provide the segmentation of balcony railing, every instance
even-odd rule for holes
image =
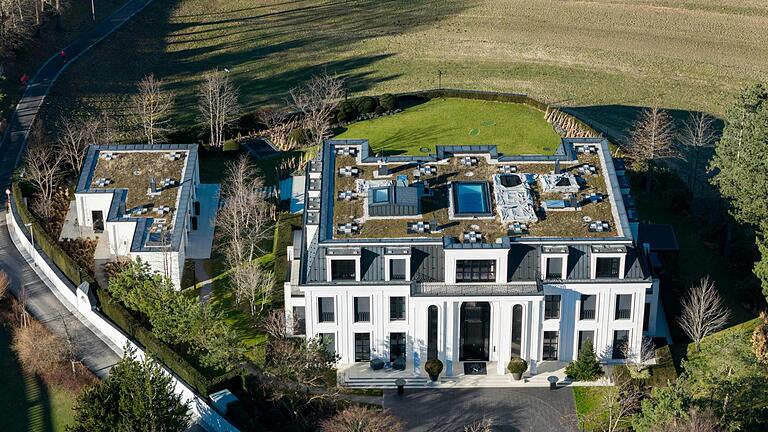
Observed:
[[[320,322],[333,322],[334,320],[334,312],[320,312]]]
[[[370,320],[370,312],[356,312],[355,315],[355,322],[369,322]]]
[[[616,315],[615,319],[630,319],[631,317],[631,310],[629,309],[617,309],[616,311]]]
[[[542,290],[540,281],[530,282],[499,284],[487,284],[483,283],[473,284],[463,283],[449,284],[438,282],[422,282],[414,281],[411,285],[411,296],[464,296],[529,295],[541,294]]]
[[[596,313],[595,309],[582,309],[580,313],[580,319],[583,320],[590,320],[595,319],[595,315]]]

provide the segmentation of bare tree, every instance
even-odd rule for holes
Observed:
[[[42,324],[32,319],[26,326],[15,328],[13,336],[12,348],[18,357],[22,365],[29,371],[36,374],[41,375],[57,366],[62,362],[66,350],[60,339],[59,339]]]
[[[236,302],[239,303],[245,302],[249,305],[251,316],[254,317],[262,313],[266,305],[271,299],[275,282],[274,273],[269,271],[263,271],[257,261],[250,261],[242,264],[232,269],[230,274],[235,294]]]
[[[663,425],[656,425],[656,432],[720,432],[725,431],[719,425],[719,419],[711,411],[701,411],[691,408],[688,413],[687,417],[675,418]]]
[[[76,341],[71,334],[68,323],[62,314],[58,314],[63,328],[65,337],[62,345],[64,349],[63,352],[63,358],[69,361],[73,375],[76,375],[77,371],[76,367],[79,362],[77,355],[77,345]]]
[[[615,385],[610,387],[606,387],[602,397],[598,403],[588,416],[583,419],[597,426],[597,429],[603,432],[616,432],[626,429],[631,418],[640,409],[640,402],[642,398],[642,393],[635,388],[630,379],[624,378],[617,381]]]
[[[674,140],[674,126],[671,118],[667,112],[659,108],[657,104],[643,111],[631,130],[629,143],[625,150],[632,161],[634,168],[640,171],[650,170],[652,162],[657,158],[666,157],[676,157],[680,155],[673,146]],[[651,177],[649,173],[646,177],[646,190],[650,190],[651,182]]]
[[[702,149],[713,146],[717,138],[715,130],[713,126],[715,119],[703,112],[698,113],[691,113],[688,119],[684,124],[682,133],[679,139],[680,143],[687,148],[686,157],[689,167],[688,181],[691,191],[692,197],[696,198],[698,190],[700,171],[704,171],[706,168],[702,159]]]
[[[628,360],[626,365],[633,378],[646,378],[649,374],[649,361],[655,358],[655,346],[651,338],[644,336],[641,340],[639,347],[634,347],[629,343],[624,343],[619,347],[622,353],[624,358]]]
[[[302,114],[302,118],[306,128],[309,140],[312,144],[319,145],[330,135],[331,115],[341,99],[343,92],[343,81],[336,76],[325,74],[312,76],[306,86],[292,89],[290,93],[293,107]]]
[[[174,97],[172,93],[163,89],[163,82],[155,78],[153,74],[149,74],[138,83],[138,93],[133,96],[134,114],[137,124],[141,127],[143,136],[149,144],[153,144],[157,142],[162,141],[166,133],[170,132],[170,115],[172,110]]]
[[[338,412],[332,417],[320,423],[320,428],[322,432],[378,432],[382,431],[393,432],[398,432],[403,431],[404,427],[401,421],[387,412],[360,406],[351,406]]]
[[[227,178],[222,189],[224,204],[217,216],[217,232],[221,239],[225,260],[231,269],[254,260],[259,252],[263,252],[260,245],[268,235],[268,230],[271,225],[265,214],[268,207],[266,202],[262,195],[263,184],[254,167],[247,156],[243,156],[227,167]]]
[[[105,115],[95,116],[84,119],[77,119],[63,118],[59,126],[60,136],[58,142],[58,148],[61,153],[66,163],[73,171],[76,176],[79,176],[88,146],[92,144],[105,144],[109,143],[115,138],[111,128],[109,120]]]
[[[220,70],[216,69],[205,74],[202,84],[199,87],[199,101],[198,108],[200,112],[201,120],[209,124],[210,138],[210,142],[213,147],[222,147],[224,142],[224,131],[227,126],[235,120],[239,111],[237,90],[232,84],[226,74]]]
[[[64,158],[60,152],[53,151],[42,143],[31,143],[25,155],[24,162],[24,179],[29,182],[36,188],[38,193],[35,199],[36,208],[45,219],[50,219],[53,213],[52,198],[61,178]]]
[[[484,418],[476,422],[464,426],[464,432],[492,432],[493,428],[493,421],[488,418]]]
[[[732,315],[724,304],[713,283],[708,276],[701,279],[699,283],[689,288],[687,295],[682,302],[682,313],[678,319],[678,323],[689,338],[695,342],[697,351],[704,337],[724,327]]]
[[[0,300],[1,302],[4,298],[10,286],[10,278],[7,273],[1,270],[0,271]]]

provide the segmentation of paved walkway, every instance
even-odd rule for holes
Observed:
[[[85,366],[102,378],[106,377],[108,370],[121,358],[116,352],[120,347],[110,347],[95,334],[96,330],[88,327],[81,322],[65,305],[46,284],[44,275],[35,273],[30,256],[22,256],[13,243],[6,225],[6,211],[1,211],[0,216],[0,270],[7,272],[11,279],[11,291],[18,299],[23,288],[26,293],[28,311],[37,319],[43,323],[61,337],[65,337],[67,330],[75,342],[77,354]]]
[[[493,388],[471,389],[427,389],[423,390],[407,389],[402,397],[393,390],[384,391],[384,407],[404,421],[408,432],[454,432],[463,430],[464,426],[487,417],[493,421],[494,431],[505,432],[574,432],[578,430],[572,389],[566,387],[553,391],[540,388]]]

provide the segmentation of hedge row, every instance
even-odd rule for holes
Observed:
[[[210,388],[237,375],[237,371],[230,372],[211,379],[207,378],[168,345],[159,339],[143,325],[125,308],[118,302],[114,300],[106,290],[97,288],[95,291],[99,301],[101,310],[111,321],[142,346],[152,355],[174,372],[177,376],[204,397],[208,396]]]
[[[76,286],[80,285],[84,281],[93,283],[93,279],[61,248],[56,240],[51,238],[42,228],[41,223],[29,211],[23,200],[21,189],[17,182],[12,185],[13,198],[16,210],[20,218],[24,225],[31,224],[29,227],[25,226],[21,227],[21,229],[28,232],[31,230],[34,241],[36,247],[42,250],[44,254],[48,256],[67,278]]]

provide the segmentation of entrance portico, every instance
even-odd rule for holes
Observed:
[[[540,316],[543,305],[543,295],[518,297],[412,298],[411,307],[413,341],[409,348],[421,369],[429,358],[436,357],[444,363],[444,375],[448,377],[463,374],[463,361],[486,362],[488,367],[494,367],[493,375],[505,375],[506,365],[512,356],[520,356],[529,362],[531,375],[536,373],[536,364],[540,359]]]

